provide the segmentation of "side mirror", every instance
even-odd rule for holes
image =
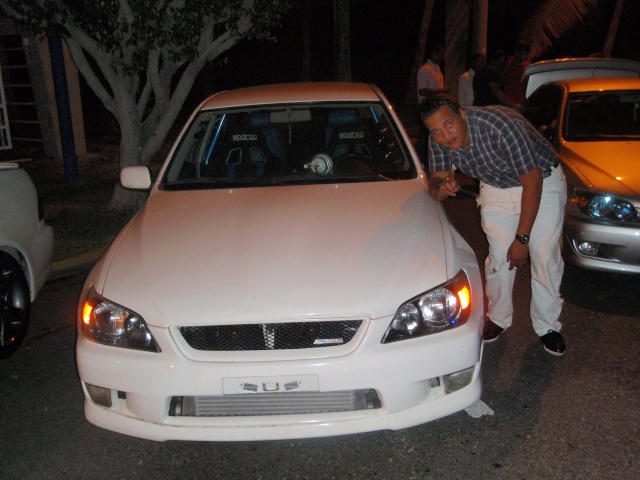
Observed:
[[[152,183],[151,180],[150,172],[147,166],[130,166],[122,169],[120,173],[120,182],[123,188],[135,190],[146,190],[150,188]]]

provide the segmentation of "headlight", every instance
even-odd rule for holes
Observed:
[[[111,346],[149,351],[157,352],[161,351],[148,328],[147,324],[141,316],[121,306],[111,302],[98,295],[92,286],[83,305],[81,320],[84,334],[89,339],[98,343]]]
[[[437,333],[463,325],[468,320],[471,304],[470,287],[467,275],[461,270],[453,279],[437,287],[411,299],[399,307],[393,319],[381,342],[386,343]]]
[[[621,222],[630,222],[632,223],[640,221],[638,213],[632,204],[629,202],[611,195],[598,193],[577,189],[574,195],[574,200],[581,212],[585,215],[595,219],[600,219]]]

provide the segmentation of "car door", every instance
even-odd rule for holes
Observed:
[[[530,98],[522,114],[557,148],[558,129],[560,128],[560,119],[564,94],[563,89],[558,84],[546,84],[537,89]]]

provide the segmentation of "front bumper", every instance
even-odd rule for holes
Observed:
[[[617,273],[625,273],[636,274],[640,273],[640,225],[615,225],[585,221],[580,218],[567,215],[564,222],[565,258],[567,262],[579,267],[595,270]],[[592,254],[581,253],[579,245],[589,245]]]
[[[80,336],[77,346],[78,369],[85,394],[85,416],[91,423],[109,430],[151,440],[234,441],[288,439],[340,435],[388,429],[397,430],[425,423],[462,410],[478,400],[481,394],[482,318],[476,311],[467,324],[447,332],[384,345],[379,342],[391,319],[383,318],[368,322],[366,333],[354,348],[337,356],[312,356],[269,361],[269,352],[245,352],[242,356],[217,354],[209,359],[188,359],[177,346],[167,329],[153,329],[152,333],[162,348],[162,353],[149,353],[99,345]],[[176,396],[211,397],[234,400],[225,388],[230,379],[275,379],[315,378],[317,392],[376,391],[379,402],[376,407],[346,411],[278,415],[178,416],[171,414]],[[467,385],[448,394],[443,376],[466,370],[471,374]],[[87,385],[110,389],[111,408],[98,405],[90,400]],[[249,393],[244,395],[274,395],[270,393]]]

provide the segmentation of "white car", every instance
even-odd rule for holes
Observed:
[[[24,339],[28,329],[31,304],[50,274],[53,248],[53,228],[46,224],[38,199],[37,191],[29,175],[15,163],[0,163],[0,358],[5,358],[14,353]]]
[[[128,188],[150,188],[149,198],[90,272],[80,298],[76,362],[85,395],[85,416],[91,423],[110,430],[153,440],[260,440],[327,436],[414,426],[466,409],[480,398],[483,308],[482,282],[475,254],[449,223],[441,205],[428,195],[425,174],[391,106],[376,86],[353,83],[302,83],[254,87],[219,93],[204,101],[191,116],[154,183],[146,167],[128,167],[121,172],[121,184]]]

